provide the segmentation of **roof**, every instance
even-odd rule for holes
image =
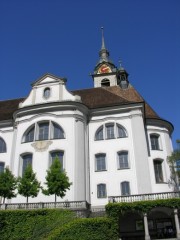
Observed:
[[[120,86],[104,87],[97,88],[87,89],[72,91],[72,93],[81,96],[82,101],[88,108],[93,109],[93,108],[106,107],[116,105],[120,105],[136,103],[140,103],[144,102],[145,104],[145,117],[148,118],[160,118],[158,115],[142,97],[132,86],[131,84],[127,89],[122,89]]]
[[[144,102],[145,104],[145,117],[148,118],[153,118],[160,119],[160,118],[154,110],[150,107],[136,90],[130,85],[127,89],[123,89],[119,86],[105,87],[86,89],[72,91],[72,94],[80,96],[83,104],[87,106],[89,109],[93,109],[103,107],[109,107],[119,105],[131,104],[136,103],[140,103]],[[18,109],[19,103],[23,101],[25,99],[23,98],[18,98],[20,99],[15,99],[4,101],[0,101],[0,121],[7,120],[9,120],[13,118],[13,113]]]

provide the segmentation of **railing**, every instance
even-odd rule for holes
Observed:
[[[110,196],[108,197],[108,201],[112,203],[119,202],[129,202],[142,201],[151,200],[164,199],[179,198],[180,196],[180,191],[176,192],[169,192],[157,193],[143,194],[135,195],[119,196]]]
[[[20,203],[4,204],[0,204],[0,210],[9,210],[26,209],[41,209],[46,208],[50,209],[57,208],[67,209],[76,210],[86,210],[90,209],[90,204],[85,201],[66,201],[64,202],[48,202],[30,203]]]

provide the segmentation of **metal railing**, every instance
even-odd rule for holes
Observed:
[[[152,200],[163,199],[180,198],[180,191],[176,191],[178,192],[168,192],[158,193],[142,194],[134,195],[118,196],[110,196],[108,197],[108,201],[112,203],[119,202],[130,202],[141,201]]]
[[[48,202],[30,203],[14,203],[6,204],[8,203],[2,204],[0,204],[0,210],[9,210],[26,209],[30,209],[28,210],[35,209],[41,209],[46,208],[50,209],[57,208],[67,209],[76,210],[86,210],[90,209],[90,205],[88,202],[84,201],[66,201],[64,202]]]

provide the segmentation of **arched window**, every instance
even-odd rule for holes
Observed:
[[[151,149],[154,150],[160,150],[159,139],[159,135],[155,134],[151,134],[150,136],[151,144]]]
[[[37,140],[44,141],[42,140],[55,139],[64,139],[65,137],[64,131],[63,130],[61,126],[54,122],[48,121],[42,121],[44,122],[39,122],[35,124],[34,124],[30,127],[26,131],[23,136],[22,141],[23,143],[30,142]]]
[[[4,162],[0,162],[0,173],[4,172],[5,164]]]
[[[121,195],[123,196],[130,195],[130,185],[128,181],[123,181],[125,182],[121,182]]]
[[[50,159],[51,157],[50,162],[51,160],[50,166],[52,164],[56,157],[58,157],[58,158],[60,162],[62,170],[64,167],[64,152],[63,151],[55,150],[57,151],[52,151],[50,154]]]
[[[97,171],[105,171],[106,169],[106,154],[102,153],[103,154],[96,154],[95,158],[96,164],[95,162],[96,170]]]
[[[22,177],[28,165],[31,165],[32,167],[32,154],[30,153],[25,154],[21,155],[22,161],[22,173],[21,171]]]
[[[117,138],[123,138],[127,137],[127,133],[125,129],[125,128],[118,124],[113,122],[109,122],[109,123],[104,124],[100,126],[97,130],[95,134],[95,140],[97,140],[112,139]]]
[[[2,153],[6,152],[6,144],[4,140],[0,137],[0,153]]]
[[[162,168],[163,160],[159,159],[155,159],[157,160],[154,160],[154,170],[156,183],[160,183],[164,182],[163,177],[163,172]]]
[[[126,132],[124,128],[118,124],[117,125],[117,137],[120,138],[125,138],[127,136]]]
[[[64,132],[62,128],[57,124],[53,122],[53,139],[63,139],[64,137]]]
[[[125,169],[129,168],[128,156],[128,152],[126,151],[120,151],[122,152],[118,152],[118,169]]]
[[[110,86],[110,80],[108,79],[103,79],[101,82],[101,86]]]
[[[43,96],[46,100],[47,99],[50,97],[50,88],[45,88],[44,91]]]
[[[34,141],[34,137],[35,127],[34,125],[30,127],[31,128],[27,130],[27,133],[26,131],[23,137],[23,142],[30,142]]]
[[[96,132],[95,136],[95,140],[103,140],[104,139],[103,132],[103,126],[102,126],[99,128],[98,129]]]
[[[97,198],[106,198],[107,197],[106,184],[98,184],[97,187]]]

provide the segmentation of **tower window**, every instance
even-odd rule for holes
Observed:
[[[101,86],[110,86],[110,80],[108,79],[103,79],[101,82]]]
[[[159,136],[154,134],[152,134],[150,135],[151,145],[151,149],[154,150],[160,150],[159,143]]]
[[[154,160],[154,171],[155,175],[156,183],[162,183],[163,181],[163,176],[162,165],[163,161],[161,160]]]

